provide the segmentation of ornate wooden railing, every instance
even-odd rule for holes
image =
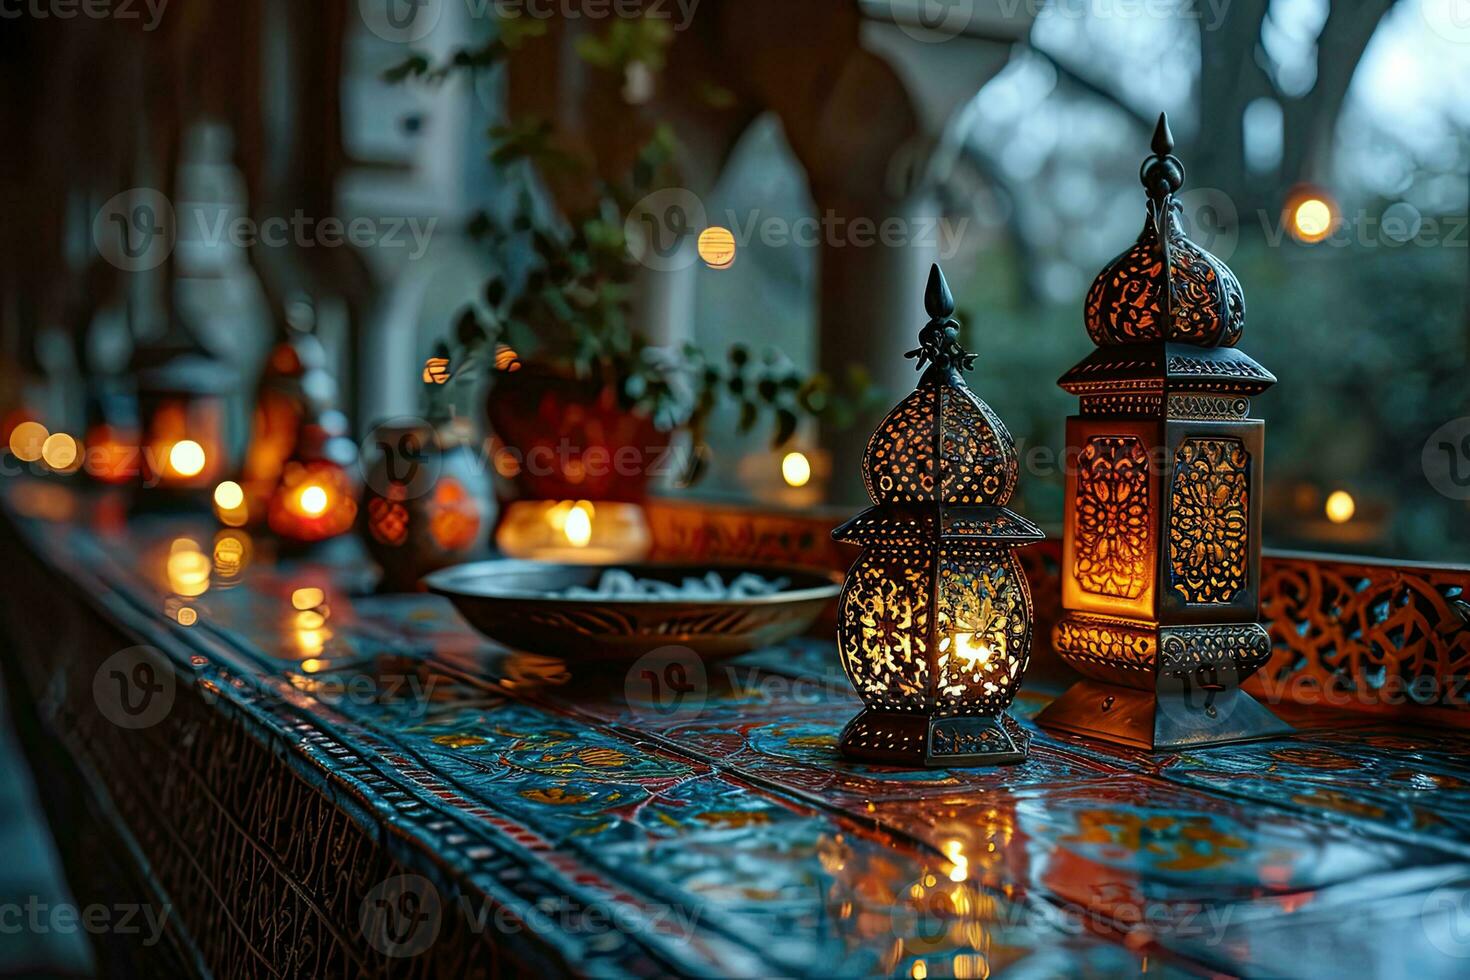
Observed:
[[[1262,617],[1272,636],[1275,652],[1265,667],[1245,685],[1261,700],[1391,715],[1412,723],[1470,726],[1470,566],[1436,565],[1313,554],[1266,551],[1262,571]],[[785,514],[732,505],[655,500],[648,509],[657,551],[664,554],[786,561],[845,568],[854,556],[829,538],[838,517],[823,513]],[[1055,538],[1020,552],[1034,592],[1038,638],[1048,636],[1059,611],[1059,540]],[[1038,644],[1030,675],[1042,682],[1064,683],[1069,675],[1046,644]]]

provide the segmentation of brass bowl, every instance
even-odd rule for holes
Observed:
[[[466,620],[484,635],[513,649],[583,661],[625,662],[667,645],[686,646],[704,658],[728,657],[788,640],[806,631],[841,590],[841,575],[827,571],[779,565],[741,565],[717,563],[633,563],[613,565],[571,565],[519,560],[490,560],[452,566],[433,573],[424,580],[431,592],[448,597]],[[714,570],[727,584],[741,573],[789,579],[789,587],[769,595],[718,600],[633,596],[581,599],[554,595],[575,586],[595,588],[603,573],[616,567],[638,578],[680,583],[685,577],[701,577]]]

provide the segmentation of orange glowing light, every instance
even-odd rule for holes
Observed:
[[[165,570],[170,590],[178,595],[191,598],[201,595],[208,591],[213,564],[209,557],[202,553],[197,542],[188,538],[177,538],[171,544],[170,553],[166,561]]]
[[[368,502],[369,530],[373,537],[383,544],[393,547],[401,546],[407,539],[409,515],[404,504],[373,496]]]
[[[1329,236],[1338,223],[1337,209],[1331,199],[1320,193],[1306,193],[1294,199],[1289,208],[1289,220],[1291,233],[1297,240],[1309,244],[1320,242]]]
[[[74,471],[79,465],[80,449],[75,439],[67,433],[59,432],[48,436],[42,444],[42,458],[48,467],[56,471],[66,473]]]
[[[214,494],[214,503],[224,510],[233,510],[241,506],[244,501],[244,492],[240,485],[233,481],[223,481],[216,488]]]
[[[296,612],[295,623],[298,629],[307,630],[317,630],[324,626],[327,617],[320,612],[310,609]]]
[[[297,629],[295,633],[299,649],[305,657],[312,659],[318,658],[323,651],[326,640],[332,636],[331,631],[323,629]]]
[[[994,655],[992,648],[983,642],[973,633],[957,633],[954,644],[956,656],[964,660],[967,669],[971,669],[988,666]]]
[[[313,609],[322,605],[325,600],[324,590],[317,587],[303,587],[293,591],[291,599],[293,608],[303,611]]]
[[[781,466],[783,478],[788,485],[794,488],[805,487],[809,482],[812,475],[812,470],[810,462],[806,455],[800,452],[790,452],[783,458]]]
[[[319,485],[312,484],[302,487],[298,494],[297,500],[300,511],[304,514],[311,517],[319,516],[327,510],[330,502],[327,490]]]
[[[713,226],[703,230],[698,239],[698,253],[710,268],[720,270],[728,269],[734,264],[736,256],[736,242],[733,234],[729,229],[719,226]]]
[[[136,434],[125,433],[105,424],[100,424],[88,430],[84,455],[86,472],[94,479],[104,483],[114,484],[128,482],[137,475],[138,453]]]
[[[1343,490],[1337,490],[1328,496],[1325,505],[1325,513],[1329,521],[1335,524],[1344,524],[1352,520],[1356,512],[1356,503],[1351,494]]]
[[[10,451],[21,462],[35,462],[42,458],[44,445],[50,434],[45,426],[35,421],[25,421],[17,425],[11,432],[9,440]]]
[[[435,544],[444,551],[459,551],[470,547],[475,542],[480,526],[479,510],[475,501],[458,480],[446,476],[437,484],[430,503],[429,533]]]
[[[169,468],[177,475],[185,478],[197,476],[204,470],[207,460],[205,450],[196,440],[184,439],[175,443],[169,448],[167,457]]]
[[[249,536],[239,531],[222,531],[216,538],[213,552],[215,575],[225,579],[232,579],[238,576],[249,563],[251,551]]]
[[[499,344],[496,349],[495,366],[497,370],[511,372],[520,370],[522,366],[518,353],[512,348],[505,344]]]
[[[325,460],[307,463],[292,462],[287,464],[280,483],[270,501],[267,514],[269,526],[279,536],[302,542],[316,542],[344,533],[351,529],[357,515],[356,490],[351,477],[343,467]]]
[[[561,529],[567,540],[573,547],[584,548],[589,544],[592,536],[592,520],[594,512],[591,504],[580,500],[561,515],[562,524]]]

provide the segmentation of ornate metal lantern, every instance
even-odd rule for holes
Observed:
[[[846,755],[871,761],[930,766],[983,765],[1024,761],[1030,738],[1004,713],[1020,686],[1031,650],[1032,614],[1030,591],[1014,549],[1044,537],[1037,527],[1005,507],[1019,478],[1015,443],[998,416],[966,386],[959,370],[971,368],[976,357],[960,347],[952,297],[937,264],[932,269],[925,301],[931,319],[920,334],[920,347],[909,353],[924,371],[916,389],[889,414],[870,440],[863,462],[865,484],[874,506],[832,532],[835,539],[863,547],[847,576],[838,611],[838,644],[847,676],[867,706],[842,733],[841,748]]]
[[[1242,289],[1226,264],[1185,238],[1175,196],[1185,177],[1162,114],[1140,176],[1147,193],[1147,217],[1138,241],[1098,275],[1085,301],[1085,324],[1098,349],[1059,380],[1061,387],[1081,398],[1080,414],[1067,420],[1069,459],[1062,577],[1063,618],[1054,631],[1058,654],[1086,677],[1037,718],[1046,727],[1152,749],[1213,744],[1269,736],[1291,730],[1238,688],[1271,654],[1271,641],[1258,621],[1263,421],[1249,418],[1250,398],[1276,382],[1272,374],[1234,346],[1241,337],[1245,310]]]

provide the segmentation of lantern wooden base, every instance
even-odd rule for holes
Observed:
[[[1085,680],[1078,682],[1037,716],[1036,723],[1048,729],[1152,751],[1178,750],[1282,737],[1295,731],[1239,687],[1216,691],[1157,690],[1152,692]]]
[[[932,717],[926,715],[866,709],[846,725],[840,740],[840,750],[847,757],[868,762],[914,767],[974,767],[1020,763],[1027,759],[1031,737],[1009,715]]]

